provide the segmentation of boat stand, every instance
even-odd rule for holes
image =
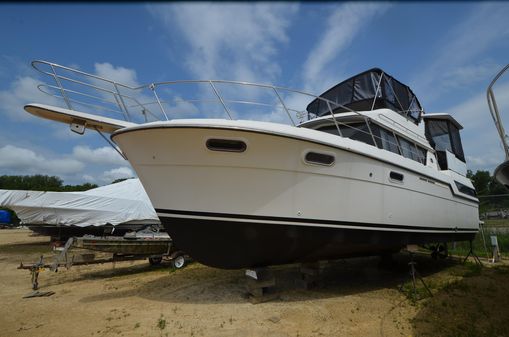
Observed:
[[[298,285],[307,290],[321,286],[321,274],[322,268],[320,262],[305,263],[301,263],[300,268],[301,278],[297,282]]]
[[[429,288],[426,284],[424,280],[419,273],[415,267],[417,263],[414,261],[412,252],[410,255],[411,260],[408,264],[410,267],[410,274],[412,281],[411,297],[413,301],[415,301],[423,298],[418,298],[417,285],[417,281],[415,280],[419,279],[422,284],[429,295],[431,297],[433,297],[433,295]],[[404,282],[400,285],[399,290],[400,292],[404,292],[403,288],[405,283]]]
[[[479,266],[483,266],[483,265],[478,256],[474,253],[473,248],[472,239],[471,241],[470,239],[469,244],[470,249],[466,257],[464,258],[463,263],[464,264],[468,259],[471,255],[474,259],[475,263],[479,265]]]
[[[253,269],[248,269],[245,271],[246,279],[246,289],[248,293],[248,298],[251,303],[256,304],[265,302],[273,300],[278,298],[280,296],[273,290],[276,284],[276,280],[274,274],[267,268],[257,268]]]

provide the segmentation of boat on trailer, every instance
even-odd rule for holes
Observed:
[[[228,269],[258,267],[280,264],[396,252],[406,245],[472,240],[479,229],[478,202],[472,183],[466,176],[466,165],[460,137],[461,125],[449,114],[426,114],[411,89],[380,69],[372,69],[345,80],[319,96],[277,86],[229,81],[180,81],[153,83],[135,88],[46,61],[34,61],[34,68],[54,78],[56,85],[42,85],[39,89],[65,100],[67,108],[35,104],[26,105],[25,110],[35,115],[70,124],[72,130],[83,133],[86,128],[112,133],[111,138],[118,151],[128,159],[146,190],[160,219],[177,246],[198,261],[210,266]],[[79,99],[92,97],[126,115],[124,120],[116,120],[106,113],[98,113],[98,106]],[[63,82],[102,92],[98,96],[66,88]],[[156,116],[158,109],[163,121],[148,122],[149,116]],[[183,93],[199,95],[199,99],[183,99]],[[90,80],[78,80],[61,72],[84,77]],[[220,108],[229,119],[218,118]],[[181,118],[184,110],[194,118]],[[259,107],[268,109],[268,114],[260,114]],[[75,109],[79,105],[93,113]],[[202,110],[214,118],[203,118]],[[247,94],[246,89],[254,89],[257,93]],[[296,105],[309,102],[306,109]],[[200,89],[189,89],[189,85],[198,85]],[[147,102],[147,92],[155,98]],[[177,96],[173,99],[162,97],[170,94]],[[106,93],[113,98],[105,103]],[[205,88],[210,89],[210,96],[204,93]],[[179,92],[175,86],[186,86]],[[171,113],[180,117],[171,120]],[[281,116],[289,118],[283,123]]]

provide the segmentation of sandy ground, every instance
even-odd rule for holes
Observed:
[[[407,261],[405,256],[398,256],[390,269],[380,267],[378,258],[357,259],[337,261],[326,264],[322,276],[323,285],[317,289],[306,290],[298,288],[294,281],[299,276],[297,265],[274,267],[280,297],[274,301],[253,305],[246,298],[243,270],[227,271],[211,268],[195,263],[181,270],[173,270],[169,266],[153,267],[144,261],[74,267],[54,273],[47,270],[40,274],[40,290],[56,292],[52,297],[21,299],[32,290],[29,271],[15,269],[20,262],[35,262],[40,254],[51,256],[47,238],[30,236],[30,232],[25,230],[0,230],[0,336],[269,336],[474,336],[478,335],[508,336],[508,330],[491,326],[507,321],[509,304],[509,270],[502,268],[485,272],[470,266],[466,267],[450,261],[433,262],[427,256],[419,259],[420,270],[435,296],[415,303],[397,290],[402,281],[408,280]],[[477,287],[489,290],[470,304],[468,293]],[[493,319],[492,308],[499,311]],[[491,305],[494,300],[498,302],[495,306]]]

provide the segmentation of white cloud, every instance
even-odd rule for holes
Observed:
[[[7,171],[11,174],[64,174],[62,175],[78,173],[84,169],[84,164],[76,159],[70,158],[48,158],[42,155],[38,154],[31,150],[11,145],[6,145],[0,148],[0,167],[3,171]]]
[[[87,174],[82,175],[81,177],[84,182],[94,183],[98,180],[96,178],[91,175]]]
[[[94,66],[96,75],[107,79],[111,80],[133,87],[139,86],[137,75],[135,70],[126,68],[119,66],[116,67],[109,63],[105,62],[106,63],[95,63]]]
[[[112,169],[104,172],[101,176],[101,180],[104,182],[109,183],[117,179],[119,179],[135,177],[134,173],[130,168],[126,167],[120,167],[118,168]]]
[[[464,127],[462,131],[462,138],[464,150],[466,155],[469,168],[474,170],[481,169],[487,169],[492,170],[504,160],[504,153],[501,142],[490,114],[486,98],[486,92],[480,92],[464,102],[456,106],[448,108],[445,112],[449,113],[454,116]],[[497,84],[494,90],[501,115],[502,115],[504,126],[509,127],[508,121],[509,117],[509,82]]]
[[[192,3],[149,6],[149,12],[162,23],[169,37],[178,32],[186,47],[182,52],[185,66],[197,79],[222,79],[261,83],[275,82],[281,73],[281,66],[276,59],[278,55],[289,43],[288,29],[299,6],[295,4],[270,4],[266,3],[246,4],[222,4]],[[170,118],[183,117],[206,117],[199,113],[205,113],[207,117],[228,118],[210,85],[195,85],[194,97],[189,97],[185,92],[165,91],[162,99],[171,105],[168,109]],[[216,88],[226,102],[234,118],[241,119],[253,117],[252,105],[231,103],[231,101],[244,101],[259,102],[267,97],[267,93],[252,87],[228,84],[216,84]],[[185,101],[191,99],[204,100],[208,103],[192,103]],[[277,99],[271,91],[268,99],[271,104]],[[176,90],[181,88],[171,87]]]
[[[31,115],[24,111],[23,106],[29,103],[42,103],[54,105],[59,105],[58,100],[41,92],[36,86],[41,83],[34,78],[29,76],[17,77],[19,78],[12,82],[9,89],[0,92],[0,111],[14,121],[26,121],[32,119],[33,121],[36,117],[31,117]]]
[[[364,3],[345,3],[338,7],[329,15],[325,29],[317,43],[312,47],[303,68],[303,79],[308,89],[322,91],[332,84],[336,83],[337,76],[330,78],[327,66],[333,61],[337,59],[341,53],[343,53],[355,38],[370,22],[373,17],[386,11],[390,5],[386,4]]]
[[[471,15],[444,34],[443,38],[437,40],[437,46],[430,46],[430,49],[436,47],[437,51],[432,57],[432,61],[427,67],[423,67],[422,71],[418,72],[412,81],[414,89],[422,96],[426,96],[428,102],[446,93],[447,90],[463,86],[470,86],[481,81],[486,81],[502,67],[489,59],[487,52],[498,46],[506,45],[509,41],[509,25],[507,25],[507,17],[509,17],[509,7],[502,3],[491,2],[477,4],[472,10]]]
[[[111,146],[106,146],[94,149],[87,146],[79,145],[74,147],[72,153],[74,158],[87,163],[91,163],[105,165],[120,165],[125,166],[129,163],[121,157]]]
[[[465,66],[452,68],[444,72],[442,75],[441,85],[446,89],[453,89],[461,87],[466,87],[472,84],[481,80],[485,80],[493,76],[498,72],[500,68],[501,68],[499,64],[489,61],[478,64],[469,64]]]
[[[185,55],[186,65],[192,73],[200,78],[214,79],[218,77],[248,81],[262,81],[273,80],[280,72],[280,67],[273,59],[279,49],[289,41],[287,30],[291,23],[291,19],[299,7],[294,4],[268,4],[264,3],[248,4],[218,4],[195,3],[191,4],[177,4],[150,6],[149,11],[153,16],[161,20],[169,34],[173,34],[176,29],[181,33],[190,49]]]

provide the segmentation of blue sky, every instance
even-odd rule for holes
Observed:
[[[462,134],[468,167],[473,170],[484,169],[492,170],[503,158],[503,153],[487,108],[485,90],[492,78],[509,60],[509,4],[502,2],[400,3],[356,3],[238,3],[98,4],[0,5],[0,174],[47,174],[61,176],[66,183],[92,182],[101,185],[118,178],[134,175],[131,167],[94,132],[88,132],[83,136],[74,135],[65,125],[39,119],[24,112],[23,105],[30,102],[53,102],[36,90],[36,85],[45,79],[30,67],[30,60],[41,59],[71,66],[132,84],[182,79],[227,79],[276,84],[318,94],[341,80],[372,67],[379,67],[413,88],[426,112],[450,112],[465,126]],[[503,80],[494,88],[501,111],[509,113],[509,80]]]

